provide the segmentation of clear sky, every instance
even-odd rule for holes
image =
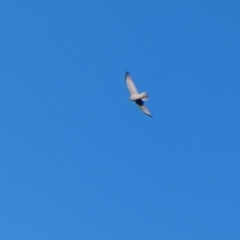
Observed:
[[[132,240],[186,240],[190,239],[199,240],[240,240],[240,109],[240,1],[222,0],[182,1],[164,0],[146,1],[142,0],[122,1],[110,0],[88,1],[0,0],[0,7],[0,151],[0,240],[70,240],[93,240],[97,239]],[[134,103],[130,101],[124,78],[126,70],[130,72],[139,90],[148,92],[149,98],[147,105],[154,118],[144,115]]]

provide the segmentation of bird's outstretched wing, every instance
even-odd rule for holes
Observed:
[[[136,103],[143,112],[144,113],[149,116],[152,117],[153,117],[148,109],[144,103],[141,99],[137,99],[139,100],[135,100]]]
[[[139,94],[138,93],[138,92],[135,85],[134,84],[134,83],[131,77],[128,72],[126,72],[125,77],[126,83],[131,95]]]

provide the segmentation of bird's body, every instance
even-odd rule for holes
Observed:
[[[148,100],[148,96],[146,92],[139,94],[135,85],[133,81],[128,72],[126,72],[125,77],[126,82],[128,89],[130,93],[130,100],[135,102],[143,112],[144,113],[149,116],[152,117],[151,113],[149,111],[144,103],[144,101],[146,101]]]

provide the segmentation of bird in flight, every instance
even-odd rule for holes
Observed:
[[[126,71],[125,78],[125,79],[128,89],[130,93],[130,100],[135,102],[142,111],[142,112],[151,117],[153,117],[148,109],[144,103],[144,101],[146,101],[148,100],[148,96],[146,92],[144,92],[140,94],[138,92],[136,86],[135,86],[133,81],[129,73],[127,72]]]

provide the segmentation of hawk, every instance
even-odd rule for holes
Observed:
[[[125,75],[125,80],[129,91],[130,93],[130,100],[135,102],[142,111],[142,112],[151,117],[153,117],[148,109],[144,103],[144,101],[146,101],[148,100],[148,96],[146,92],[141,93],[139,94],[135,85],[129,73],[127,71]]]

